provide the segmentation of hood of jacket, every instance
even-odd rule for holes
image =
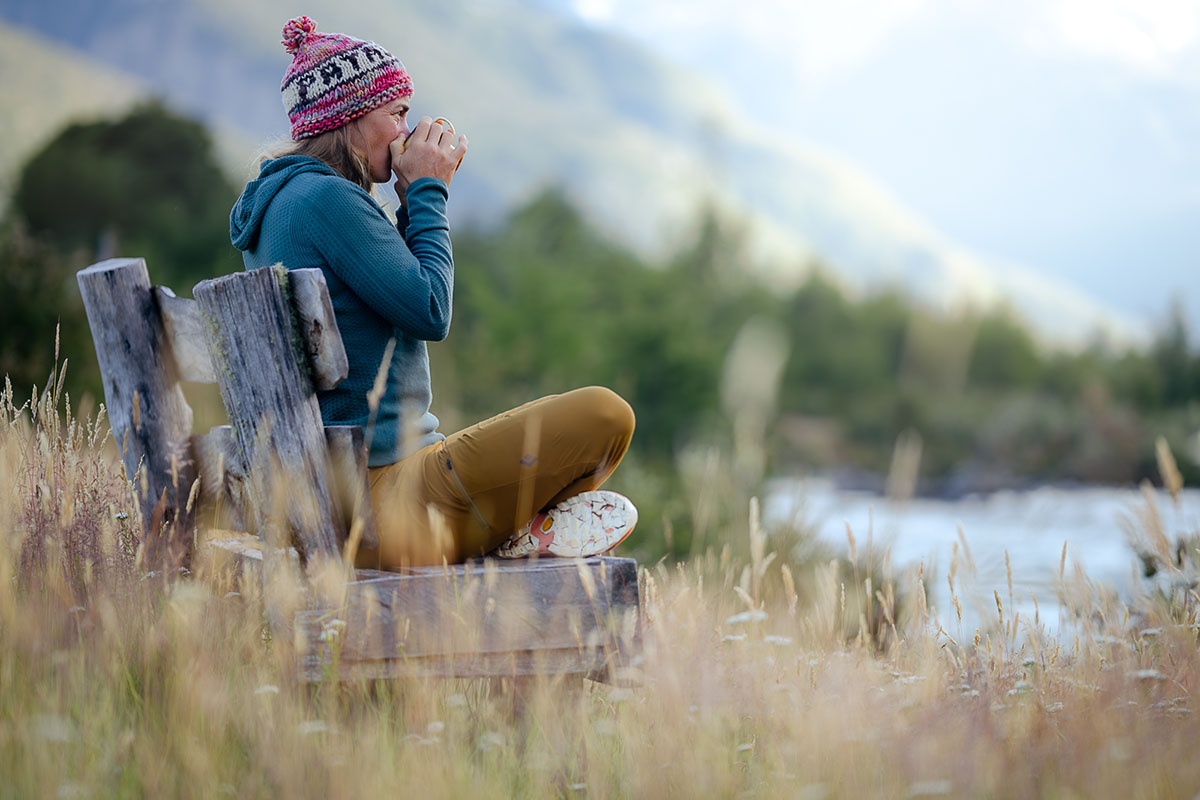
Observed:
[[[263,163],[258,177],[249,182],[233,207],[230,217],[230,235],[233,246],[242,251],[253,249],[257,242],[263,218],[270,203],[288,182],[298,175],[313,172],[339,177],[338,173],[321,161],[308,156],[290,155],[279,158],[268,160]]]

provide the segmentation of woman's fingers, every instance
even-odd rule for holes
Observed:
[[[415,127],[411,132],[408,138],[407,142],[418,142],[427,140],[433,121],[431,117],[422,116]]]
[[[455,135],[454,126],[446,120],[422,117],[413,129],[405,144],[400,147],[393,143],[393,170],[404,187],[423,176],[437,177],[449,183],[465,155],[468,144],[466,135]]]

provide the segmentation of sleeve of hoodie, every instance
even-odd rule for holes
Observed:
[[[395,228],[369,194],[345,180],[321,181],[321,190],[304,196],[306,211],[293,217],[332,270],[374,311],[411,337],[439,342],[448,334],[451,318],[454,269],[446,210],[448,191],[444,182],[430,177],[412,182],[407,193],[408,212],[401,211]]]

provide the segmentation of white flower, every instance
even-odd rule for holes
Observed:
[[[629,688],[614,688],[609,693],[608,698],[610,702],[615,703],[625,702],[632,699],[634,697],[634,693]]]
[[[479,750],[486,752],[493,749],[499,749],[505,747],[505,739],[503,735],[497,732],[489,731],[480,735],[477,740],[477,746]]]
[[[765,621],[768,617],[767,613],[762,610],[752,610],[733,615],[725,621],[725,625],[734,625],[752,623],[757,623]]]
[[[338,619],[332,619],[322,623],[322,631],[319,637],[319,641],[334,641],[339,636],[346,626],[346,621]]]
[[[67,743],[73,741],[76,737],[76,730],[72,721],[68,718],[60,715],[50,714],[38,714],[31,718],[31,724],[37,737],[44,741],[59,743]]]

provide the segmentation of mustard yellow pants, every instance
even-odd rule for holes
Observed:
[[[458,432],[395,463],[369,470],[371,497],[380,549],[360,549],[355,559],[358,567],[388,568],[460,562],[492,551],[538,512],[573,495],[599,487],[614,471],[631,442],[636,419],[630,405],[609,389],[593,386],[535,400]]]

